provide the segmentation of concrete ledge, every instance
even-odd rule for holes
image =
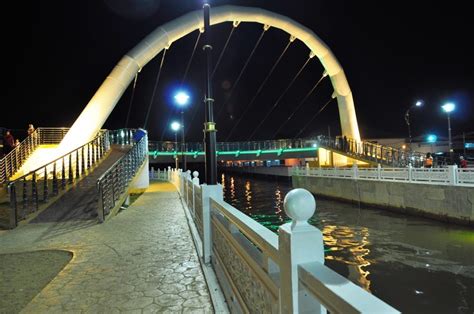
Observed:
[[[474,187],[454,186],[413,183],[360,180],[303,176],[293,176],[292,180],[294,188],[304,188],[317,195],[339,200],[360,203],[365,205],[413,215],[426,217],[441,221],[474,226]]]

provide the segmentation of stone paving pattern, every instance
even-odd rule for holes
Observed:
[[[7,232],[0,233],[0,254],[49,249],[67,250],[73,252],[74,256],[70,263],[23,309],[21,313],[158,313],[214,313],[210,297],[186,220],[185,214],[176,190],[171,184],[155,182],[127,209],[121,212],[106,223],[98,224],[94,221],[83,221],[29,224]]]

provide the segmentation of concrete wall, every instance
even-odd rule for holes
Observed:
[[[474,226],[474,187],[436,185],[413,183],[388,182],[332,178],[292,176],[293,188],[304,188],[317,195],[325,196],[341,200],[359,202],[363,204],[411,214],[433,218],[439,220],[452,222]]]

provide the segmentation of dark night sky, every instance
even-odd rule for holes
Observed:
[[[405,110],[419,98],[425,100],[425,107],[412,111],[412,132],[417,137],[433,131],[441,138],[447,134],[446,116],[441,112],[440,105],[449,100],[455,102],[458,107],[452,118],[453,135],[474,130],[474,49],[472,43],[474,24],[466,2],[458,1],[445,2],[441,5],[426,1],[287,1],[213,0],[210,5],[230,4],[261,7],[288,16],[313,30],[331,49],[344,69],[353,93],[362,137],[407,137],[406,125],[403,118]],[[2,106],[0,126],[24,130],[29,122],[37,126],[70,126],[117,62],[144,37],[157,27],[189,11],[201,8],[201,2],[196,0],[89,0],[80,2],[62,1],[18,1],[9,8],[2,7],[3,15],[9,15],[13,22],[2,19],[2,36],[4,56]],[[262,26],[255,24],[241,24],[234,34],[224,58],[215,75],[214,88],[216,113],[226,104],[217,121],[218,141],[224,139],[249,102],[261,82],[288,41],[288,34],[272,28],[267,32],[231,98],[227,100],[229,91],[260,33]],[[150,117],[148,128],[152,139],[160,139],[168,116],[179,118],[176,112],[172,113],[171,93],[181,81],[197,35],[195,32],[173,44],[168,52]],[[294,42],[253,106],[245,116],[232,140],[246,140],[306,59],[309,51],[301,42]],[[272,138],[278,128],[324,71],[318,60],[314,58],[257,134],[256,139]],[[193,106],[185,111],[189,140],[202,140],[204,67],[201,41],[185,83],[193,95]],[[138,127],[143,125],[161,55],[159,55],[140,72],[129,126]],[[327,78],[276,137],[294,137],[330,97],[332,88]],[[336,102],[332,102],[301,135],[326,133],[329,125],[333,134],[338,133],[339,126]],[[106,123],[106,128],[118,128],[124,126],[131,93],[130,87],[117,105]],[[232,26],[228,23],[213,27],[214,62],[218,56]],[[166,128],[163,139],[173,139],[173,134]]]

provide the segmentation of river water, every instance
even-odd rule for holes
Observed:
[[[474,229],[439,222],[427,219],[402,215],[384,210],[360,207],[356,204],[343,203],[316,197],[317,209],[310,223],[322,230],[326,249],[325,262],[327,266],[404,313],[474,313]],[[287,192],[292,189],[290,178],[266,178],[230,173],[220,173],[219,181],[224,187],[225,200],[235,207],[275,232],[280,225],[288,221],[283,208],[283,201]]]

